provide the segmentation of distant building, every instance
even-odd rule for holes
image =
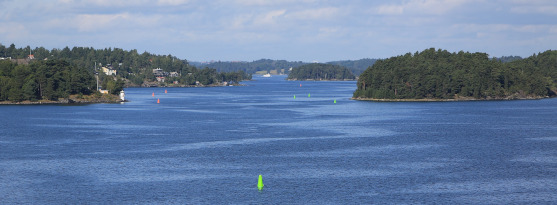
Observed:
[[[102,94],[108,94],[108,90],[103,90],[99,89],[99,92]]]
[[[155,69],[153,69],[153,75],[156,77],[164,77],[169,76],[169,73],[162,70],[163,69],[157,68]]]
[[[117,71],[114,69],[111,68],[113,67],[102,67],[102,71],[107,75],[116,75]]]
[[[160,82],[165,82],[165,77],[156,77],[157,81]]]
[[[170,72],[169,75],[169,77],[179,77],[180,76],[178,72]]]

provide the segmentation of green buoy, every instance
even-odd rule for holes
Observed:
[[[310,98],[310,93],[308,93],[308,98]]]
[[[262,178],[262,175],[259,175],[258,184],[257,183],[258,190],[262,191],[260,190],[262,190],[264,186]]]
[[[334,104],[336,104],[336,99],[334,99]]]
[[[294,95],[294,99],[296,99],[296,95]]]

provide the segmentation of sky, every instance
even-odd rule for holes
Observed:
[[[44,47],[48,49],[69,47],[120,48],[127,50],[135,49],[163,55],[171,55],[190,61],[251,61],[264,58],[269,59],[310,62],[314,61],[323,62],[338,60],[355,60],[365,58],[386,58],[432,48],[445,49],[451,52],[465,51],[486,53],[493,57],[513,55],[527,57],[540,52],[557,49],[557,1],[553,0],[250,0],[62,0],[0,0],[0,43],[6,47],[13,43],[18,47]]]

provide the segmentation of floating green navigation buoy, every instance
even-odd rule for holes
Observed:
[[[296,95],[295,94],[293,98],[296,99]]]
[[[334,104],[336,104],[336,99],[334,99]]]
[[[308,98],[310,98],[310,93],[308,93]]]
[[[258,190],[262,191],[260,190],[262,190],[264,186],[262,178],[262,175],[259,175],[258,184],[257,183]]]

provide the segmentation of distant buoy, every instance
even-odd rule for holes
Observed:
[[[334,104],[336,104],[336,99],[334,99]]]
[[[293,98],[296,99],[296,95],[295,94]]]
[[[300,84],[300,87],[302,87],[302,84]]]
[[[310,98],[310,93],[308,93],[308,98]]]
[[[160,99],[157,99],[157,103],[160,103]]]
[[[259,188],[257,189],[261,191],[262,190],[264,186],[262,178],[262,175],[259,175],[257,187]]]
[[[166,95],[167,91],[165,88],[165,93]]]
[[[155,95],[153,91],[152,95],[154,98]]]

